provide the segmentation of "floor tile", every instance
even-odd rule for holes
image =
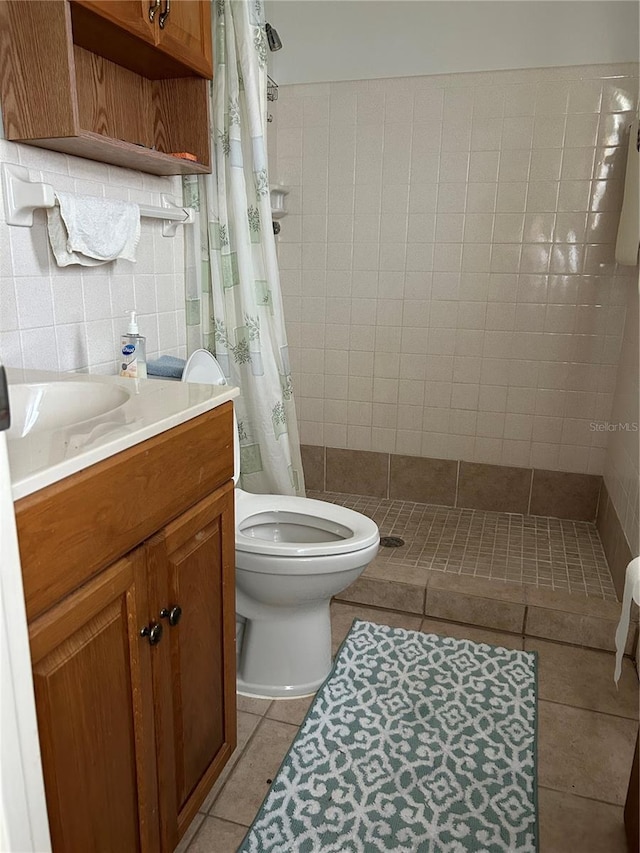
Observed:
[[[525,600],[528,605],[564,611],[565,612],[619,620],[622,607],[618,601],[606,600],[593,596],[587,597],[557,590],[526,584],[524,588]]]
[[[538,675],[539,697],[542,699],[637,720],[639,703],[638,693],[639,687],[635,667],[630,659],[624,657],[622,675],[617,688],[613,680],[615,657],[612,653],[563,645],[538,639],[526,638],[524,647],[528,651],[537,651],[539,656]]]
[[[271,703],[271,699],[265,699],[249,697],[238,694],[237,697],[237,710],[260,716],[264,716]]]
[[[400,612],[383,610],[334,601],[331,606],[332,640],[334,655],[345,638],[355,618],[372,622],[373,623],[405,628],[411,630],[418,630],[422,621],[421,616],[406,614]]]
[[[448,621],[467,623],[483,627],[521,634],[523,627],[525,609],[524,604],[468,595],[453,591],[427,587],[425,610],[425,615]]]
[[[276,720],[298,726],[302,723],[307,712],[315,696],[296,699],[277,699],[272,702],[266,716],[270,719]]]
[[[539,701],[539,741],[538,746],[539,782],[541,786],[599,800],[616,805],[623,805],[629,781],[638,726],[636,721],[544,701]]]
[[[399,583],[385,579],[363,575],[337,597],[339,600],[374,606],[375,607],[388,608],[413,613],[422,614],[424,603],[424,585],[420,586],[406,583]]]
[[[233,770],[223,790],[214,803],[210,815],[250,826],[286,753],[298,730],[297,727],[269,719],[263,719],[248,746]]]
[[[242,754],[248,741],[260,722],[261,717],[243,712],[238,712],[237,717],[237,745],[228,762],[223,769],[200,809],[201,813],[209,813],[216,798],[224,786],[233,768]]]
[[[477,643],[485,643],[510,649],[523,650],[523,639],[521,635],[513,634],[456,623],[435,620],[426,618],[421,622],[420,631],[427,633],[434,633],[442,636],[460,639],[467,639]]]
[[[370,577],[393,581],[406,584],[412,584],[424,588],[426,584],[427,576],[429,570],[422,566],[418,566],[410,564],[392,562],[376,558],[365,570],[362,577]]]
[[[236,853],[238,847],[246,834],[246,827],[230,822],[211,817],[206,817],[201,825],[197,834],[188,849],[188,853]]]
[[[187,829],[175,850],[174,853],[185,853],[189,849],[189,845],[196,835],[202,823],[205,819],[205,815],[200,812],[198,812]]]
[[[516,603],[524,603],[524,591],[521,584],[504,581],[480,578],[447,572],[437,572],[431,571],[428,576],[427,583],[429,589],[436,589],[453,591],[475,596]]]
[[[552,593],[563,590],[577,597],[616,602],[616,592],[596,525],[589,522],[461,508],[359,495],[315,492],[311,496],[351,508],[372,518],[379,526],[381,535],[399,537],[405,541],[400,548],[382,548],[366,575],[407,583],[422,583],[422,570],[434,570],[442,573],[528,584]]]
[[[540,849],[541,853],[611,853],[627,853],[623,814],[623,808],[544,788],[539,788],[538,797],[539,807]]]
[[[527,636],[585,646],[589,648],[610,651],[615,651],[615,635],[617,620],[565,612],[548,608],[528,606],[526,615],[525,632]],[[631,654],[636,627],[630,624],[629,634],[625,649],[626,654]]]

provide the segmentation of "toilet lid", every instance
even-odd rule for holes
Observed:
[[[221,367],[213,355],[208,351],[204,349],[200,349],[193,352],[187,361],[182,376],[182,381],[199,383],[203,384],[226,385],[227,381]]]
[[[287,557],[327,556],[352,552],[367,548],[379,542],[378,526],[369,518],[348,508],[322,501],[293,496],[251,494],[236,488],[236,551]]]
[[[200,349],[193,352],[187,361],[182,376],[182,381],[205,384],[220,385],[228,385],[227,381],[223,371],[215,357],[208,350]],[[234,406],[233,416],[234,436],[234,474],[233,479],[235,485],[238,481],[240,472],[240,450],[236,415]]]

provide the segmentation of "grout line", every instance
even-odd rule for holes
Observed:
[[[532,496],[533,484],[535,473],[535,469],[531,468],[531,473],[529,493],[527,505],[527,510],[526,515],[531,515],[531,502]]]
[[[538,784],[538,788],[556,792],[565,795],[576,797],[587,801],[594,802],[610,806],[613,806],[620,809],[624,809],[624,804],[616,803],[607,800],[603,800],[576,793],[575,791]]]
[[[322,480],[323,484],[323,490],[327,491],[326,490],[327,482],[326,472],[327,464],[327,448],[325,445],[323,448],[323,464],[322,468],[323,474]]]
[[[458,575],[533,586],[599,600],[616,600],[598,533],[593,523],[537,516],[479,510],[408,501],[344,494],[340,496],[329,494],[318,497],[361,512],[373,518],[384,533],[403,536],[408,547],[402,552],[380,552],[378,562],[392,571],[394,566],[400,564]]]
[[[386,495],[386,499],[390,499],[390,470],[391,466],[390,462],[391,458],[391,454],[389,452],[387,455],[387,474]]]
[[[456,468],[456,479],[454,501],[454,507],[458,508],[459,485],[460,473],[461,461],[457,459]]]
[[[600,486],[597,499],[595,511],[595,517],[593,523],[595,524],[597,530],[597,523],[599,514],[600,504],[603,495],[604,483],[604,478],[601,474],[601,479]]]
[[[592,713],[616,719],[625,719],[633,721],[637,719],[635,716],[628,717],[623,715],[591,708],[586,708],[582,706],[569,703],[570,702],[562,702],[538,696],[538,702],[544,702],[551,705],[556,705],[564,707],[568,707],[583,711],[588,713]]]
[[[259,721],[250,735],[231,768],[225,780],[209,806],[209,811],[205,813],[208,816],[216,817],[210,813],[215,804],[224,790],[227,784],[257,733],[266,718],[264,715],[259,715],[253,714],[253,716],[259,717]],[[236,716],[237,718],[238,711],[236,707]],[[252,713],[250,712],[241,712],[244,713]],[[267,707],[265,714],[268,709]]]

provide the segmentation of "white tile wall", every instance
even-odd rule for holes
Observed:
[[[640,448],[639,413],[640,390],[638,358],[640,353],[638,288],[634,286],[631,290],[615,392],[614,403],[609,423],[607,452],[604,477],[609,494],[622,524],[629,546],[634,556],[640,555],[640,539],[639,524],[640,516],[639,493],[640,476],[639,455]]]
[[[45,211],[36,212],[32,228],[7,226],[0,198],[0,360],[7,366],[110,374],[116,371],[117,344],[128,323],[123,312],[134,307],[140,312],[139,328],[146,337],[148,358],[164,353],[186,355],[184,249],[181,229],[175,238],[163,238],[160,222],[143,218],[136,263],[121,261],[97,267],[57,267],[48,244]],[[159,206],[161,192],[182,199],[181,178],[158,177],[6,141],[0,138],[0,161],[26,165],[32,180],[45,180],[56,189]]]
[[[602,471],[607,437],[590,429],[590,422],[609,418],[630,283],[629,270],[615,267],[613,251],[622,186],[624,132],[637,99],[638,65],[556,68],[283,86],[273,110],[272,177],[291,188],[278,248],[303,443],[593,473]]]

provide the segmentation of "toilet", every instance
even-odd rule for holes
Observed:
[[[331,598],[354,582],[378,552],[379,530],[371,519],[347,508],[326,502],[294,496],[247,493],[237,486],[240,467],[240,447],[234,413],[235,548],[236,564],[236,600],[238,655],[238,692],[247,696],[291,698],[312,694],[323,683],[331,668],[331,630],[329,606]],[[188,359],[181,381],[222,385],[227,382],[218,363],[207,350],[198,350]]]

